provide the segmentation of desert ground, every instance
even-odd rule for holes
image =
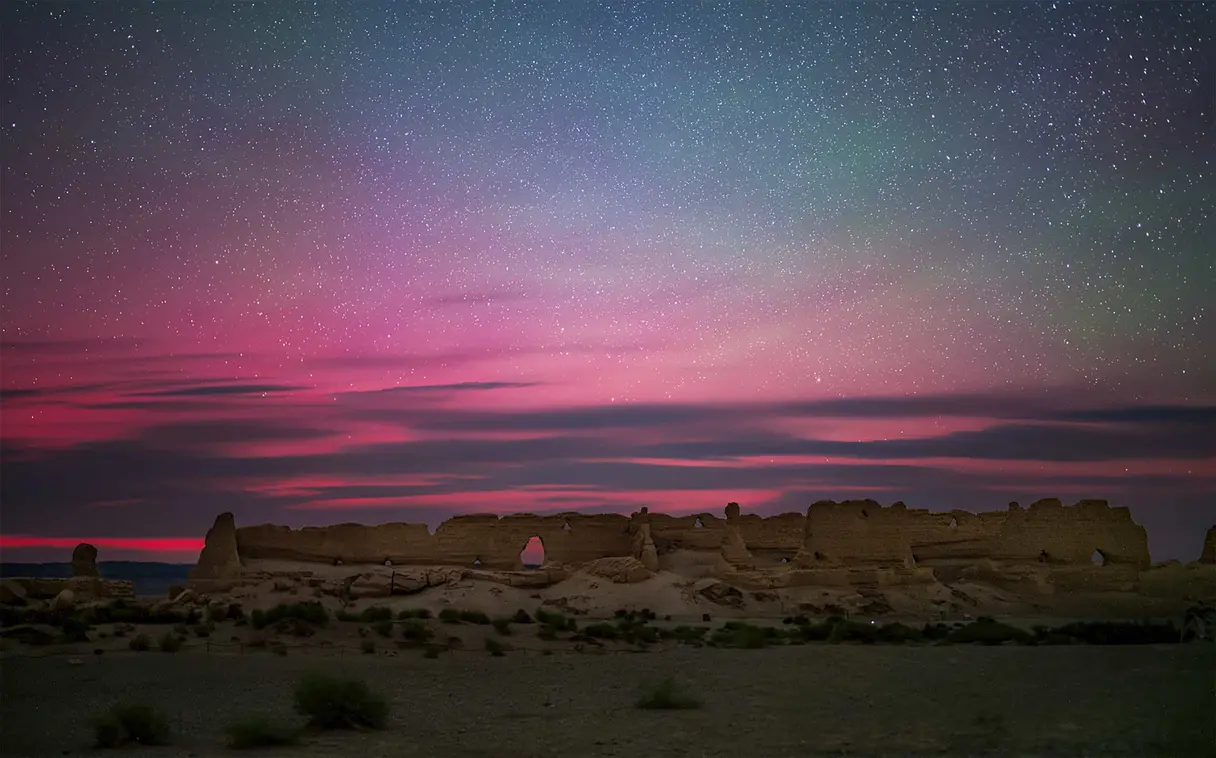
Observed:
[[[459,758],[578,758],[596,756],[981,756],[1165,756],[1177,758],[1216,756],[1216,645],[1022,647],[806,645],[750,650],[681,647],[642,655],[629,652],[513,651],[500,658],[470,647],[427,659],[417,649],[358,655],[341,648],[312,648],[277,656],[263,651],[217,652],[194,647],[177,653],[115,652],[71,658],[63,654],[6,656],[2,666],[3,756],[48,756],[91,751],[90,718],[120,700],[154,703],[170,716],[174,737],[172,747],[132,749],[129,754],[145,756],[204,756],[233,754],[225,745],[224,728],[236,718],[258,711],[298,721],[291,709],[292,687],[303,673],[317,670],[361,678],[390,699],[389,728],[374,732],[329,732],[309,737],[297,747],[267,750],[262,755]],[[634,706],[640,690],[669,676],[704,703],[699,709],[671,711],[639,710]]]

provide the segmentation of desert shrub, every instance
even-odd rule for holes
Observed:
[[[577,630],[577,625],[574,619],[559,613],[546,611],[543,609],[538,609],[536,613],[536,622],[549,625],[556,631],[568,631],[573,632]]]
[[[179,623],[174,626],[173,632],[178,635],[183,636],[187,635],[190,631],[190,627],[184,623]]]
[[[600,622],[591,624],[586,626],[582,629],[582,634],[587,637],[592,638],[609,640],[613,640],[617,639],[619,635],[617,627],[607,623]]]
[[[628,636],[624,637],[627,641],[635,641],[640,644],[658,643],[660,639],[659,634],[657,629],[643,624],[632,627]]]
[[[712,633],[709,640],[709,644],[719,647],[750,649],[758,649],[781,642],[780,630],[769,627],[760,627],[742,622],[732,621]]]
[[[642,608],[638,615],[644,621],[653,621],[657,619],[657,615],[649,608]]]
[[[878,638],[878,627],[870,624],[852,621],[847,619],[840,619],[832,623],[831,630],[827,640],[830,644],[838,644],[848,642],[860,642],[864,644],[874,644]]]
[[[232,749],[249,749],[292,745],[299,740],[299,730],[292,726],[280,723],[265,715],[255,714],[243,718],[229,725],[226,731],[228,738],[228,747]]]
[[[303,638],[312,636],[317,632],[309,622],[299,618],[285,618],[278,621],[274,626],[275,631],[281,633]]]
[[[924,636],[922,631],[898,622],[881,625],[876,629],[876,638],[878,642],[892,644],[900,644],[908,642],[923,642]]]
[[[148,635],[144,634],[139,634],[132,638],[131,638],[128,644],[129,648],[134,651],[147,651],[151,649],[151,641]]]
[[[653,686],[645,688],[634,706],[641,709],[666,710],[691,709],[699,708],[702,704],[700,700],[686,692],[672,679],[668,678]]]
[[[146,606],[128,604],[124,599],[117,599],[108,604],[90,609],[84,614],[90,622],[96,624],[110,623],[139,624],[197,624],[202,619],[201,614],[196,608],[185,611],[174,609],[155,610]]]
[[[438,658],[440,653],[444,651],[443,647],[439,645],[426,645],[423,658],[434,659]]]
[[[702,613],[702,622],[707,623],[711,622],[712,618],[710,613]]]
[[[91,629],[90,625],[83,620],[75,617],[68,617],[62,620],[61,626],[63,641],[68,643],[89,641],[88,633]]]
[[[486,613],[479,611],[466,610],[458,612],[460,620],[469,623],[481,625],[488,625],[492,623],[490,618]]]
[[[434,633],[422,621],[414,620],[408,620],[402,623],[402,634],[404,639],[411,642],[420,643],[424,643],[428,641],[432,638]]]
[[[950,627],[942,623],[926,623],[921,629],[922,638],[927,641],[933,641],[944,640],[950,635],[951,631]]]
[[[421,608],[423,609],[406,609],[399,612],[397,617],[401,620],[414,619],[426,620],[431,619],[433,615],[429,609]]]
[[[674,628],[668,629],[665,628],[657,630],[657,634],[661,639],[668,640],[673,640],[682,644],[701,645],[706,634],[709,630],[707,627],[694,627],[686,625],[680,625]]]
[[[367,638],[361,640],[360,647],[362,653],[367,654],[374,654],[376,650],[376,646],[374,640]]]
[[[632,617],[632,612],[625,609],[618,609],[614,611],[614,617],[619,619]]]
[[[557,639],[557,630],[552,626],[548,624],[541,624],[537,630],[537,638],[547,641],[552,641]]]
[[[501,657],[505,655],[506,647],[496,639],[492,638],[487,638],[485,642],[485,647],[490,654],[495,657]]]
[[[495,618],[491,623],[497,633],[504,636],[507,636],[511,634],[510,622],[511,623],[510,618],[502,617],[498,618]]]
[[[320,729],[355,729],[360,728],[383,729],[387,721],[388,703],[382,696],[374,692],[361,680],[339,678],[320,673],[311,673],[302,678],[295,688],[294,699],[295,710],[307,718],[309,727]]]
[[[280,604],[266,610],[254,610],[251,616],[251,624],[255,629],[259,629],[278,624],[284,621],[296,621],[319,626],[325,626],[329,620],[328,612],[319,602],[308,601],[298,603]]]
[[[193,629],[195,635],[200,638],[206,638],[210,636],[211,632],[211,627],[205,624],[198,624]]]
[[[999,645],[1008,642],[1027,643],[1032,640],[1033,636],[1024,630],[991,620],[985,619],[976,621],[953,630],[946,639],[949,642],[959,644],[970,644]]]
[[[511,623],[522,624],[530,624],[534,623],[534,619],[523,609],[518,609],[510,619]]]
[[[1060,633],[1053,630],[1046,630],[1042,635],[1036,634],[1034,640],[1037,645],[1067,645],[1078,644],[1078,640],[1066,634]]]
[[[372,606],[365,609],[359,614],[358,618],[360,622],[371,624],[384,621],[391,621],[393,618],[393,613],[391,609],[381,606]]]
[[[178,652],[182,647],[183,643],[181,637],[171,632],[167,632],[158,640],[158,649],[163,652],[172,653]]]
[[[388,619],[382,619],[371,624],[371,628],[378,634],[383,637],[388,638],[392,636],[393,630],[393,622]]]
[[[168,720],[163,713],[149,706],[137,704],[122,704],[114,707],[104,715],[94,720],[95,747],[100,748],[118,748],[133,744],[146,745],[165,745],[169,743],[170,730]]]
[[[270,646],[270,652],[281,657],[287,656],[288,652],[286,645],[279,643],[274,645]]]
[[[450,608],[445,608],[440,610],[437,618],[444,623],[453,624],[457,624],[461,623],[461,613],[458,609]]]
[[[335,612],[335,619],[339,622],[347,623],[360,622],[360,616],[343,608]]]
[[[1042,634],[1036,628],[1036,638],[1043,640],[1050,634],[1060,637],[1067,637],[1086,644],[1097,645],[1168,644],[1180,642],[1180,631],[1171,623],[1085,622],[1074,622],[1048,631]]]
[[[822,642],[829,640],[836,623],[825,622],[819,623],[798,624],[787,630],[787,637],[795,643]]]

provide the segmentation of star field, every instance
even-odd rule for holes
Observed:
[[[266,465],[266,470],[215,470],[201,487],[213,496],[186,506],[172,488],[110,492],[147,536],[196,535],[226,498],[274,519],[335,487],[370,519],[415,519],[409,509],[517,502],[431,451],[427,476],[451,477],[434,493],[372,479],[397,476],[395,465],[333,471],[329,484],[283,490],[282,480],[317,471],[319,455],[369,460],[388,446],[443,442],[462,415],[587,411],[590,421],[566,434],[607,434],[613,406],[706,409],[766,405],[764,435],[858,442],[925,439],[995,426],[1000,404],[887,418],[806,418],[793,405],[862,397],[1019,398],[1052,404],[1203,409],[1216,398],[1216,338],[1212,308],[1216,190],[1216,11],[1211,3],[702,3],[698,2],[8,3],[3,12],[3,354],[6,534],[49,535],[57,513],[89,498],[26,493],[32,465],[97,467],[121,444]],[[568,487],[545,507],[685,507],[658,493],[672,489],[726,499],[803,507],[800,496],[874,486],[932,508],[953,497],[990,508],[1037,481],[966,483],[824,479],[802,458],[798,476],[632,487],[623,473],[513,478],[511,487]],[[1158,488],[1179,503],[1210,489],[1216,455],[1208,444],[1149,472],[1136,449],[1092,460],[1087,474],[1043,486],[1130,502],[1143,522]],[[735,434],[735,430],[649,426],[608,457],[637,459],[636,446]],[[1177,526],[1216,518],[1206,499],[1162,519]],[[551,459],[530,461],[488,454],[485,464],[518,472]],[[486,425],[460,434],[497,440]],[[1017,448],[1000,465],[1027,459]]]

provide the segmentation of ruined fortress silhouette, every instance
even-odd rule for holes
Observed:
[[[461,514],[445,521],[432,533],[425,524],[389,523],[373,526],[350,524],[296,529],[273,525],[237,527],[231,512],[218,516],[190,579],[197,584],[222,583],[239,575],[246,565],[266,561],[337,565],[452,566],[503,571],[522,570],[521,553],[532,537],[542,540],[546,566],[575,566],[606,558],[633,557],[651,571],[659,570],[662,557],[683,550],[720,556],[720,568],[726,572],[871,569],[905,575],[986,561],[1064,568],[1120,567],[1138,572],[1151,566],[1146,529],[1134,522],[1127,507],[1112,507],[1104,500],[1084,500],[1067,507],[1056,499],[1044,499],[1024,508],[1012,502],[1006,510],[977,513],[965,511],[938,512],[910,509],[900,502],[885,507],[872,500],[817,501],[804,512],[763,517],[741,514],[738,504],[730,503],[721,518],[707,512],[676,516],[642,510],[631,515],[563,513],[548,515]],[[1214,532],[1209,532],[1203,558],[1216,561],[1212,548]]]

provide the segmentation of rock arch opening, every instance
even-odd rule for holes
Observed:
[[[953,530],[958,528],[958,523],[956,517],[951,517],[949,524],[949,528]]]
[[[564,520],[562,528],[564,532],[571,532],[572,528],[568,520]]]
[[[1101,550],[1095,549],[1090,558],[1092,564],[1099,567],[1107,565],[1107,557]]]
[[[693,527],[697,529],[705,528],[702,519],[699,517],[697,517],[694,522]]]
[[[538,536],[534,535],[528,541],[520,553],[519,559],[525,568],[538,568],[544,564],[545,560],[545,552],[543,540]]]
[[[472,564],[473,568],[482,568],[482,560],[478,557],[474,559]]]

